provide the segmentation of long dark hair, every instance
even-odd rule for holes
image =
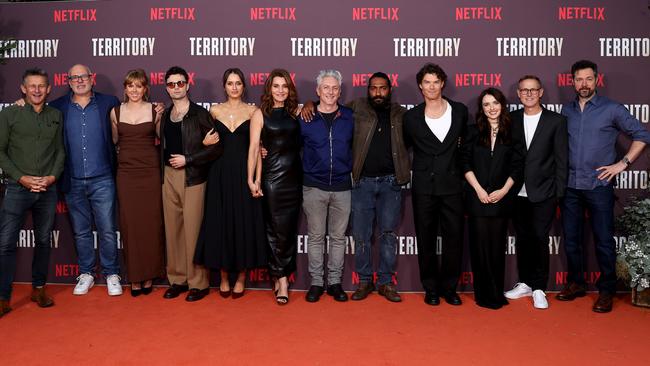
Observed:
[[[487,88],[481,92],[478,98],[478,110],[476,120],[477,127],[479,132],[479,143],[484,146],[491,147],[491,128],[488,119],[483,110],[482,101],[486,95],[491,95],[498,101],[501,106],[501,112],[498,121],[498,131],[495,143],[507,144],[511,142],[511,119],[507,107],[507,102],[505,96],[499,89],[493,88]]]
[[[276,77],[280,77],[284,78],[288,85],[289,93],[284,103],[284,109],[292,118],[296,118],[298,107],[298,102],[297,91],[295,86],[288,71],[281,69],[273,69],[266,80],[264,87],[264,92],[261,98],[261,103],[260,108],[264,116],[270,116],[274,105],[273,97],[271,92],[273,79]]]

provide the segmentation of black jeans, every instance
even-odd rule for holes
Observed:
[[[14,182],[10,182],[7,186],[0,210],[0,300],[10,300],[12,283],[14,279],[16,268],[16,252],[19,233],[25,222],[27,213],[31,208],[32,214],[35,243],[32,265],[32,281],[34,287],[45,285],[47,278],[51,246],[51,235],[56,211],[57,195],[55,186],[51,186],[44,192],[33,192]]]

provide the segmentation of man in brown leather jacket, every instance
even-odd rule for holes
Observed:
[[[354,111],[355,128],[353,142],[353,153],[352,230],[355,242],[355,268],[361,284],[352,296],[352,300],[363,300],[374,290],[371,243],[375,219],[379,228],[379,265],[377,269],[378,293],[393,302],[401,301],[394,282],[397,238],[395,232],[401,216],[402,186],[410,182],[410,163],[402,132],[402,118],[406,110],[398,104],[391,102],[391,84],[387,74],[378,71],[369,78],[367,97],[354,100],[347,105]]]
[[[202,142],[204,137],[214,126],[214,122],[208,111],[189,100],[187,93],[189,88],[187,71],[175,65],[167,71],[165,78],[167,91],[174,104],[164,112],[161,122],[160,133],[163,170],[163,205],[166,240],[167,264],[167,274],[171,287],[165,292],[164,297],[169,299],[174,298],[190,289],[185,301],[196,301],[202,299],[209,292],[209,271],[204,267],[193,263],[194,253],[202,221],[205,186],[211,162],[219,156],[222,150],[220,143],[204,147]]]

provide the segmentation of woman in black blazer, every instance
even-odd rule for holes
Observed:
[[[507,236],[508,217],[516,191],[511,189],[515,182],[522,179],[523,169],[523,142],[513,138],[511,131],[511,121],[507,109],[505,96],[499,89],[489,88],[481,93],[478,99],[478,108],[476,124],[469,126],[463,149],[462,159],[465,178],[469,184],[466,188],[465,200],[469,218],[469,236],[471,263],[473,269],[475,298],[477,305],[497,310],[508,303],[504,295],[505,255]]]

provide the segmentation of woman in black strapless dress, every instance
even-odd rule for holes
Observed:
[[[300,127],[296,117],[298,109],[296,89],[287,70],[276,69],[271,72],[266,82],[260,108],[253,115],[250,125],[250,141],[248,163],[248,184],[253,197],[264,197],[263,202],[268,241],[270,246],[269,263],[270,273],[275,282],[274,287],[277,303],[281,305],[288,303],[288,277],[296,270],[296,253],[298,220],[302,198],[302,167],[299,153],[301,146]],[[268,152],[262,164],[259,154],[260,140]]]

